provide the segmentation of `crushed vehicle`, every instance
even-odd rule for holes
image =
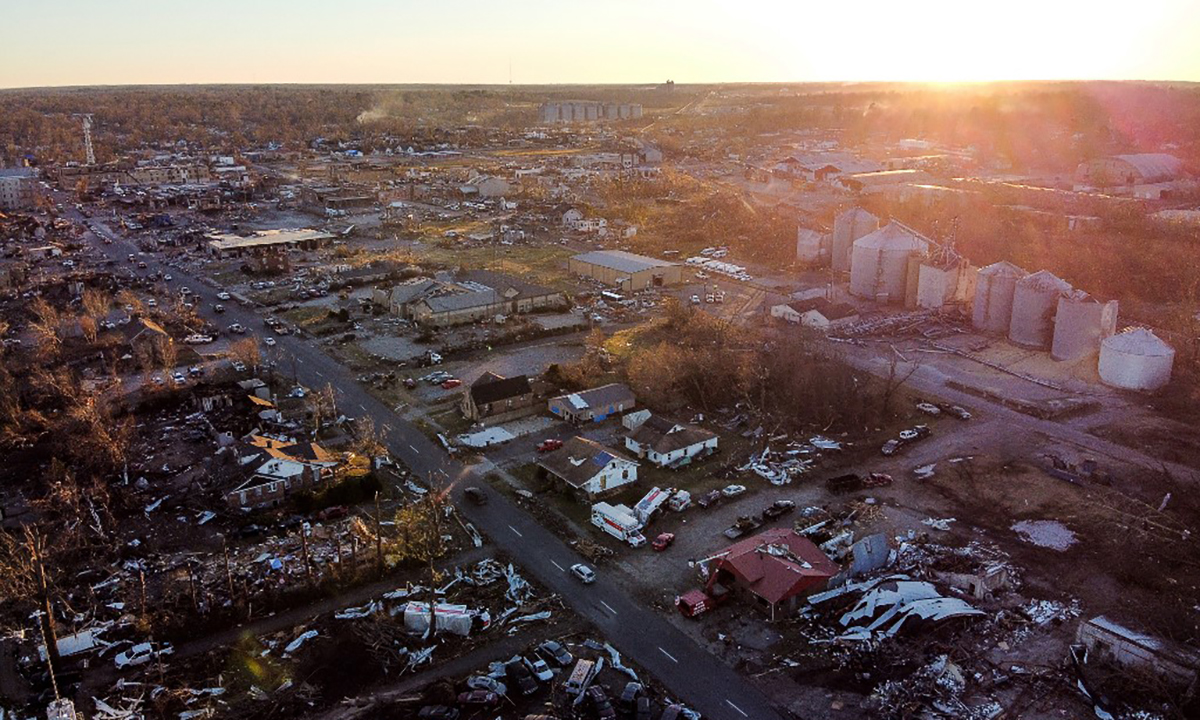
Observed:
[[[751,516],[739,516],[733,526],[725,530],[722,534],[729,539],[735,539],[741,537],[746,534],[752,532],[762,526],[762,521]]]

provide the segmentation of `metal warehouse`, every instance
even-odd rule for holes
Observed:
[[[622,251],[611,251],[607,250],[584,253],[570,258],[568,262],[568,269],[571,273],[590,277],[609,285],[618,286],[625,292],[682,283],[684,267],[680,264]]]

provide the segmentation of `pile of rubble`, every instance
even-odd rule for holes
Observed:
[[[839,452],[843,449],[843,443],[820,436],[813,436],[806,442],[792,441],[786,435],[770,437],[762,450],[751,455],[745,464],[735,468],[739,471],[751,471],[773,485],[789,485],[796,477],[808,473],[823,454]],[[771,449],[772,442],[781,443],[778,449]]]

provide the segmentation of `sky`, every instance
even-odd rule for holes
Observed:
[[[966,82],[1049,79],[1128,79],[1200,81],[1200,0],[737,0],[188,0],[0,0],[0,15],[7,30],[0,42],[0,87],[204,83],[448,83],[497,84],[650,83],[865,81]]]

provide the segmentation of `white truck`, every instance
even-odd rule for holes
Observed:
[[[646,540],[640,531],[642,526],[631,509],[623,505],[613,506],[603,501],[592,505],[592,523],[604,531],[634,547],[640,547],[646,544]]]
[[[674,512],[681,512],[692,505],[691,495],[689,491],[683,490],[675,490],[671,496],[667,503],[667,507]]]
[[[671,491],[654,487],[642,498],[636,503],[633,509],[633,513],[636,519],[641,523],[643,527],[648,524],[657,511],[666,503],[671,496]]]

